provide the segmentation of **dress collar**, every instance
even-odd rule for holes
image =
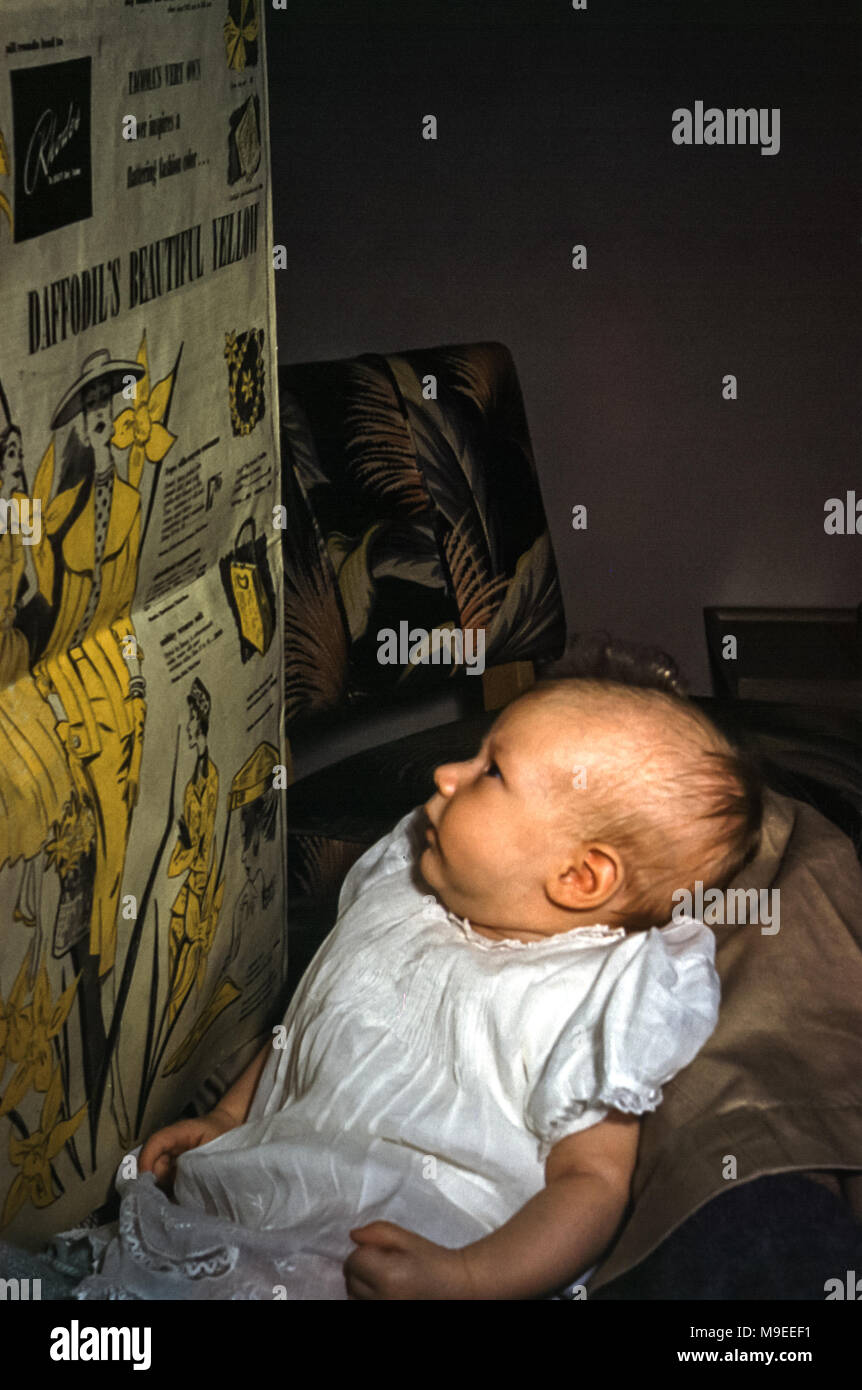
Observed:
[[[565,932],[556,933],[537,941],[526,942],[511,938],[502,938],[496,942],[476,932],[467,918],[461,918],[439,905],[441,915],[456,924],[468,940],[482,948],[490,950],[508,949],[527,950],[539,948],[552,949],[575,946],[590,946],[614,942],[622,939],[627,935],[623,927],[613,928],[605,924],[598,924],[575,928]]]

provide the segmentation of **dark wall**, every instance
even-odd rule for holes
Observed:
[[[698,693],[710,689],[701,611],[705,604],[854,605],[862,599],[862,536],[824,534],[824,501],[862,487],[859,459],[859,35],[846,4],[590,3],[578,12],[564,0],[439,3],[291,0],[287,12],[267,12],[276,240],[287,247],[288,268],[277,273],[280,361],[293,362],[482,339],[507,343],[518,366],[571,632],[603,625],[619,636],[661,644],[676,656]],[[759,146],[675,146],[671,112],[699,100],[707,106],[781,108],[780,151],[762,156]],[[431,112],[439,119],[436,143],[421,139],[421,118]],[[570,527],[575,503],[588,506],[588,530]],[[588,269],[571,269],[571,247],[586,244]],[[738,400],[721,399],[724,374],[738,377]]]

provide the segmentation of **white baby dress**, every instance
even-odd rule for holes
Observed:
[[[583,927],[533,943],[489,940],[441,907],[417,872],[425,816],[417,807],[353,866],[342,887],[337,923],[309,966],[292,1001],[259,1082],[246,1123],[178,1159],[173,1204],[148,1174],[116,1181],[122,1196],[119,1222],[98,1232],[67,1233],[89,1241],[95,1271],[78,1287],[77,1298],[214,1299],[345,1299],[342,1264],[354,1247],[347,1231],[380,1217],[449,1247],[468,1244],[497,1229],[545,1185],[544,1160],[555,1141],[605,1119],[611,1108],[639,1114],[658,1107],[662,1086],[691,1061],[716,1027],[720,993],[711,931],[691,918],[632,936],[606,926]]]

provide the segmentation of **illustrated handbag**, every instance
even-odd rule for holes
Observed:
[[[249,518],[240,528],[229,568],[231,588],[237,609],[241,636],[263,655],[267,651],[274,632],[274,618],[255,555],[255,530],[253,518]],[[243,545],[243,533],[250,528],[251,539]],[[240,558],[245,551],[245,558]]]

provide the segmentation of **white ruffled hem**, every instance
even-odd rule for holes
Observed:
[[[599,1103],[626,1113],[641,1114],[656,1110],[662,1101],[663,1095],[661,1087],[643,1088],[640,1092],[622,1087],[604,1089],[599,1095]]]

